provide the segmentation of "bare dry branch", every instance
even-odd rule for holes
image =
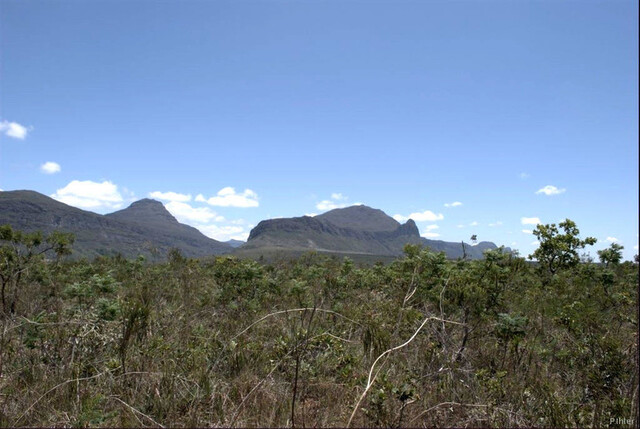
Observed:
[[[387,350],[378,356],[371,366],[366,387],[356,404],[346,426],[346,427],[350,427],[352,421],[361,403],[377,377],[379,371],[373,376],[374,369],[379,360],[396,350],[398,350],[410,344],[422,329],[426,323],[432,320],[437,320],[443,322],[459,325],[463,325],[462,323],[446,320],[436,317],[426,317],[420,326],[408,340],[402,344]]]

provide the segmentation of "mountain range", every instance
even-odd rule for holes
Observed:
[[[444,251],[449,259],[463,257],[463,250],[469,258],[481,258],[483,251],[497,247],[493,242],[482,242],[473,246],[468,244],[431,240],[421,237],[414,221],[410,219],[403,225],[380,210],[361,205],[332,210],[314,217],[307,216],[264,220],[252,229],[246,243],[236,240],[221,242],[207,237],[195,228],[179,223],[160,202],[149,199],[138,200],[126,208],[106,215],[101,215],[73,207],[36,192],[23,190],[0,192],[0,225],[8,224],[17,229],[27,231],[41,230],[46,233],[57,229],[74,233],[76,238],[73,249],[76,256],[92,257],[119,253],[126,257],[133,257],[142,254],[153,260],[164,259],[171,248],[178,248],[187,257],[200,257],[230,253],[240,256],[258,257],[267,254],[297,254],[311,250],[332,254],[389,258],[401,255],[405,244],[418,244],[430,247],[433,251]]]
[[[126,257],[135,257],[140,254],[152,259],[163,259],[171,248],[179,248],[185,256],[196,257],[230,252],[233,248],[229,245],[207,237],[195,228],[179,223],[166,209],[162,203],[149,199],[142,199],[131,204],[128,208],[106,215],[101,215],[73,207],[33,191],[0,191],[0,224],[8,224],[17,230],[30,231],[40,230],[46,233],[57,230],[75,233],[74,255],[92,257],[119,253]]]

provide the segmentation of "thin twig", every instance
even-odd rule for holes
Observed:
[[[292,349],[287,353],[279,360],[265,377],[256,384],[246,396],[242,399],[241,403],[237,406],[235,410],[234,415],[229,426],[233,427],[238,416],[241,408],[244,404],[249,396],[264,382],[268,379],[277,368],[283,363],[285,359],[293,353],[296,349]],[[332,335],[326,332],[325,332],[307,339],[306,341],[307,343],[311,341],[324,335]]]
[[[152,423],[161,428],[165,428],[166,427],[157,422],[149,416],[143,413],[125,402],[118,397],[114,395],[111,395],[110,398],[115,399],[121,403],[126,406],[131,410],[137,413],[151,421]]]
[[[101,373],[88,377],[67,380],[57,385],[50,389],[39,397],[36,401],[25,410],[11,426],[17,426],[19,422],[34,406],[48,394],[53,391],[60,387],[69,383],[89,380],[92,379],[97,378],[103,375],[116,370],[120,367],[114,369],[105,371]]]
[[[423,411],[415,417],[409,421],[410,424],[425,414],[433,410],[443,406],[456,406],[467,407],[486,408],[490,408],[494,409],[519,416],[521,416],[516,412],[505,409],[484,404],[466,404],[455,402],[443,402]]]
[[[380,368],[373,377],[373,373],[377,363],[380,359],[388,355],[394,351],[403,348],[413,341],[413,340],[422,329],[426,323],[432,320],[436,320],[459,325],[463,325],[462,323],[446,320],[436,317],[427,317],[409,339],[402,344],[387,350],[378,356],[378,357],[373,363],[370,369],[366,387],[356,404],[347,424],[346,427],[350,427],[352,421],[362,401],[371,387],[380,371]]]
[[[293,312],[308,311],[314,310],[314,308],[306,307],[304,308],[299,308],[293,309],[283,310],[268,314],[265,316],[252,323],[243,330],[230,339],[234,340],[246,332],[251,328],[262,321],[270,317],[281,314],[285,314]],[[332,310],[319,309],[315,309],[315,311],[333,314],[343,318],[357,325],[361,326],[360,323]]]

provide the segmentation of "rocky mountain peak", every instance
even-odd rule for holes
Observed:
[[[178,223],[178,222],[165,207],[162,203],[156,200],[145,198],[132,203],[130,206],[122,210],[112,213],[106,216],[125,220],[143,223],[152,223],[163,222]]]
[[[408,221],[399,228],[403,235],[405,235],[420,236],[418,227],[413,219],[406,220]]]

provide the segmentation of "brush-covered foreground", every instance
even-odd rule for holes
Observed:
[[[309,254],[292,261],[268,266],[227,256],[200,262],[172,252],[167,263],[150,264],[141,259],[99,258],[91,262],[32,259],[17,279],[13,276],[3,287],[2,331],[0,341],[0,426],[239,426],[293,426],[532,427],[619,426],[623,419],[637,419],[638,395],[637,338],[638,266],[629,262],[600,264],[585,262],[551,272],[526,263],[523,258],[494,249],[479,261],[447,261],[444,255],[409,246],[404,257],[390,264],[358,267],[352,261]]]

